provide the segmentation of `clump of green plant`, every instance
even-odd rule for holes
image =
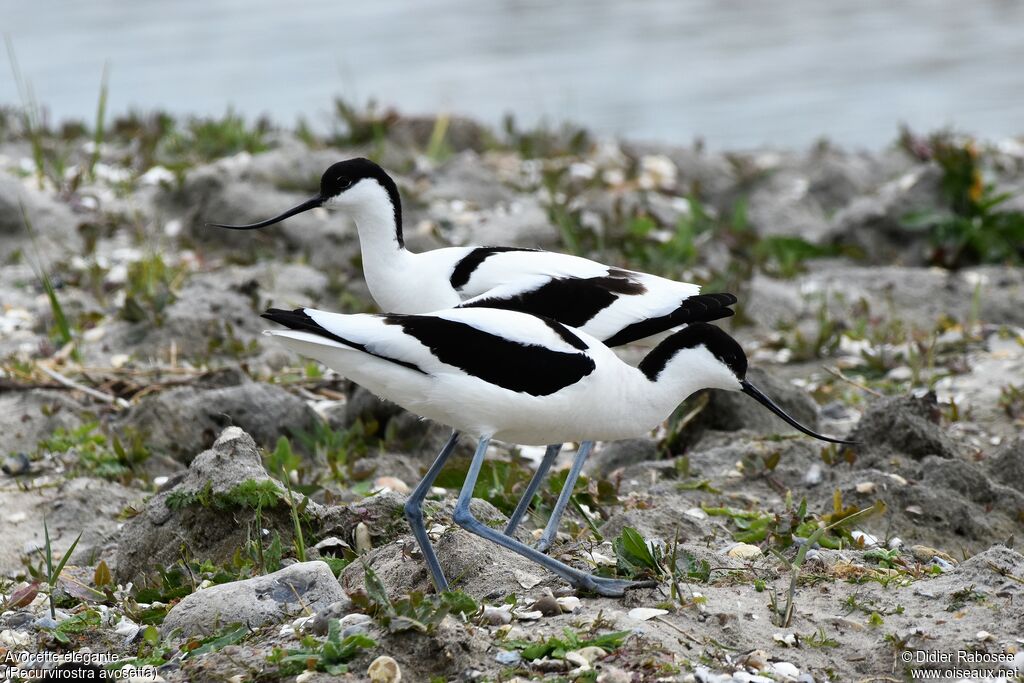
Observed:
[[[949,603],[945,610],[949,612],[955,612],[961,610],[966,606],[968,602],[984,602],[987,598],[985,593],[978,591],[973,584],[951,593]]]
[[[54,591],[62,571],[71,557],[81,538],[80,532],[56,565],[54,563],[51,539],[48,530],[48,526],[44,516],[43,522],[44,526],[44,557],[46,573],[44,577],[47,587],[47,595],[51,619],[56,619],[54,599]]]
[[[581,156],[593,145],[592,137],[586,129],[567,124],[557,127],[553,127],[545,123],[541,123],[531,129],[520,128],[512,114],[508,114],[504,117],[502,127],[505,138],[500,144],[502,148],[515,150],[525,159],[539,158],[548,159],[559,156]]]
[[[932,245],[931,261],[935,265],[954,269],[977,263],[1002,263],[1019,264],[1024,262],[1024,213],[1008,210],[1003,206],[1012,196],[1008,193],[997,193],[993,184],[986,182],[976,142],[945,132],[937,133],[923,140],[904,129],[901,138],[902,145],[921,159],[933,160],[943,171],[942,190],[948,203],[946,212],[921,212],[906,217],[903,222],[905,229],[927,232]]]
[[[213,584],[222,584],[249,578],[255,574],[254,566],[241,547],[227,566],[218,566],[207,560],[201,561],[186,557],[169,566],[155,566],[152,574],[133,586],[129,598],[122,604],[128,616],[137,623],[149,625],[162,623],[170,606],[182,598],[196,591],[203,582],[208,581]]]
[[[554,659],[564,659],[566,653],[586,647],[598,647],[609,653],[619,649],[630,635],[631,631],[619,631],[600,634],[596,633],[584,634],[565,628],[562,636],[552,636],[540,642],[534,642],[518,640],[511,640],[504,642],[507,646],[520,650],[522,658],[527,661],[533,661],[547,657]]]
[[[99,627],[101,620],[101,616],[98,610],[91,608],[87,608],[60,622],[52,632],[53,637],[59,642],[66,646],[71,645],[71,636],[91,631]]]
[[[332,136],[332,145],[360,145],[373,144],[373,151],[370,158],[379,157],[382,152],[389,128],[400,118],[398,112],[391,108],[380,110],[375,100],[370,100],[364,106],[356,105],[340,98],[335,98],[335,119],[338,124]]]
[[[729,517],[736,529],[733,533],[733,539],[738,542],[754,544],[769,541],[775,549],[789,548],[799,539],[806,539],[802,545],[814,543],[830,549],[837,549],[853,543],[852,535],[844,528],[848,520],[859,519],[871,514],[884,512],[884,505],[878,503],[872,508],[863,509],[853,505],[844,507],[841,490],[836,489],[833,496],[833,511],[820,515],[808,514],[806,499],[802,500],[798,506],[794,506],[792,500],[788,495],[784,513],[771,513],[755,510],[742,510],[726,507],[702,507],[709,516]]]
[[[417,591],[392,599],[388,595],[385,588],[371,568],[367,564],[364,568],[364,580],[365,590],[353,592],[350,596],[355,607],[372,617],[380,625],[391,633],[395,633],[412,630],[424,633],[432,633],[448,614],[458,614],[468,617],[476,615],[480,610],[478,603],[470,596],[460,591],[448,591],[439,595],[425,595]]]
[[[176,301],[176,294],[187,276],[188,270],[182,265],[169,265],[159,253],[152,253],[129,265],[125,290],[125,300],[120,312],[121,317],[130,322],[147,321],[155,325],[162,325],[164,321],[163,315],[166,308]]]
[[[1000,389],[999,405],[1003,410],[1007,416],[1016,421],[1018,421],[1024,418],[1024,385],[1007,384]]]
[[[99,422],[89,422],[71,430],[60,427],[56,428],[52,435],[38,444],[38,450],[41,455],[45,450],[55,454],[72,452],[77,456],[72,465],[74,471],[113,480],[118,480],[130,476],[138,465],[148,459],[149,453],[145,446],[143,435],[136,431],[126,432],[127,443],[117,436],[109,437],[99,430]]]
[[[254,125],[250,125],[243,117],[230,109],[222,118],[194,118],[186,122],[183,128],[176,129],[168,135],[165,142],[165,153],[180,163],[207,162],[242,152],[254,154],[268,149],[266,138],[271,129],[270,121],[261,117]]]
[[[769,604],[775,623],[782,628],[790,625],[795,607],[795,598],[801,570],[806,558],[807,552],[816,545],[824,545],[822,541],[828,532],[836,530],[884,511],[884,504],[878,502],[871,508],[849,512],[850,508],[843,508],[840,491],[837,489],[834,495],[834,510],[831,516],[815,529],[800,546],[793,560],[789,561],[775,548],[771,548],[772,554],[784,564],[791,573],[789,586],[784,605],[773,585],[769,592],[770,598]],[[802,503],[801,508],[806,508]]]
[[[374,420],[365,420],[358,418],[346,429],[335,429],[324,421],[316,422],[312,430],[297,431],[294,436],[306,451],[312,453],[318,461],[322,459],[327,462],[333,480],[339,483],[346,483],[351,481],[350,467],[354,462],[368,454],[372,449],[381,447],[387,440],[387,436],[381,434],[380,425]],[[294,458],[287,455],[291,448],[290,442],[286,451],[282,450],[276,457],[293,462]],[[283,446],[279,440],[278,447]]]
[[[375,647],[377,642],[363,634],[353,634],[343,638],[341,634],[342,630],[338,619],[330,619],[328,623],[328,633],[325,640],[320,641],[310,635],[302,638],[300,648],[291,649],[275,648],[267,659],[268,663],[278,666],[279,676],[294,676],[306,671],[322,671],[333,676],[341,675],[349,671],[347,663],[363,651]]]
[[[190,491],[179,490],[169,493],[166,503],[169,508],[177,510],[197,506],[224,510],[241,508],[246,509],[272,509],[278,506],[287,504],[286,495],[272,479],[260,480],[249,479],[236,485],[226,492],[213,492],[210,481],[201,489]]]
[[[712,570],[710,564],[705,560],[698,560],[680,547],[678,536],[668,548],[664,544],[649,542],[635,529],[626,526],[619,536],[611,541],[616,559],[615,575],[633,580],[655,579],[666,581],[670,584],[670,596],[673,601],[682,603],[685,598],[680,583],[704,583],[709,582]],[[608,575],[607,569],[602,567],[597,574]]]
[[[9,35],[5,35],[6,48],[17,92],[21,101],[21,123],[23,135],[29,140],[38,186],[42,190],[46,180],[50,180],[55,187],[63,189],[67,163],[68,150],[59,147],[54,147],[55,141],[44,122],[42,110],[37,101],[31,84],[24,78],[17,60],[12,39]]]

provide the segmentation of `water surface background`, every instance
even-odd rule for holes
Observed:
[[[989,139],[1024,134],[1024,2],[1013,0],[858,0],[854,2],[811,0],[565,0],[477,0],[302,0],[89,0],[0,0],[0,31],[12,39],[22,71],[53,118],[94,118],[103,63],[110,64],[110,111],[163,109],[180,114],[221,115],[229,106],[251,118],[264,113],[285,125],[301,116],[326,127],[336,94],[359,103],[371,98],[409,113],[456,112],[496,123],[509,111],[522,123],[575,121],[601,133],[684,144],[700,137],[715,148],[806,146],[824,135],[846,145],[879,148],[894,139],[901,121],[924,131],[948,125]],[[0,104],[19,101],[8,63],[0,71]]]

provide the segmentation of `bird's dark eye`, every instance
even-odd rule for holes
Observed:
[[[354,180],[350,178],[347,179],[342,177],[337,178],[337,182],[339,189],[343,190],[347,189],[353,185]]]

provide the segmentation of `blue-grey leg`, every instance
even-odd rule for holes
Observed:
[[[528,509],[537,491],[561,450],[563,444],[553,444],[548,446],[543,458],[511,516],[504,532],[507,536],[512,536]]]
[[[558,531],[561,517],[564,513],[574,489],[575,484],[592,449],[593,441],[583,441],[580,446],[550,517],[541,537],[534,547],[541,552],[546,552],[550,547]]]
[[[444,592],[448,590],[448,584],[429,539],[424,525],[422,511],[422,503],[437,477],[456,446],[460,435],[458,431],[454,431],[423,478],[413,491],[407,500],[404,507],[404,514],[411,528],[414,537],[422,553],[433,582],[438,592]]]
[[[485,525],[474,518],[470,510],[470,503],[474,489],[490,439],[489,437],[481,437],[478,446],[456,505],[453,518],[456,524],[474,534],[508,549],[544,567],[576,587],[608,597],[621,597],[627,589],[657,585],[654,581],[636,582],[594,576],[558,561],[519,541]]]

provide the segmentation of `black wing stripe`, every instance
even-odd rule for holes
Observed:
[[[383,318],[387,323],[401,326],[404,332],[422,343],[442,362],[460,369],[471,376],[512,391],[540,396],[553,394],[580,381],[594,371],[596,366],[592,358],[582,353],[556,351],[542,346],[519,343],[478,329],[464,323],[431,316],[401,315],[388,315]]]
[[[508,298],[487,298],[474,301],[460,307],[485,307],[517,311],[554,319],[565,325],[582,327],[595,316],[616,301],[620,295],[640,295],[647,291],[643,284],[625,277],[602,276],[589,278],[554,278],[537,288]]]
[[[548,318],[540,318],[544,323],[564,340],[573,347],[583,351],[587,350],[590,346],[562,324],[555,320]]]
[[[457,263],[450,277],[450,285],[458,291],[468,283],[473,272],[488,258],[496,253],[518,251],[539,251],[535,249],[514,247],[481,247],[472,250]]]
[[[608,347],[617,346],[637,341],[684,324],[699,322],[709,322],[731,316],[735,313],[728,307],[736,303],[738,298],[728,293],[713,293],[693,296],[684,300],[680,307],[666,315],[648,319],[629,325],[603,341]]]
[[[334,333],[317,324],[303,309],[296,309],[292,311],[270,308],[260,316],[294,330],[309,332],[346,345],[373,356],[424,374],[429,374],[413,363],[396,359],[371,351],[363,344],[349,340]]]

